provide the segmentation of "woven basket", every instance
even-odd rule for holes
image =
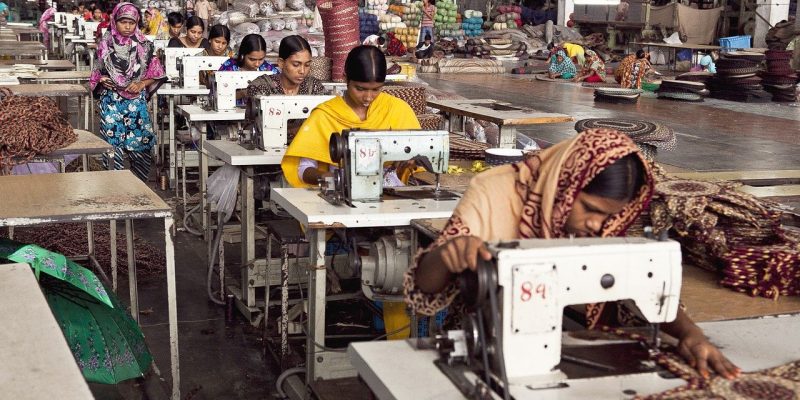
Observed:
[[[331,59],[331,77],[334,82],[344,82],[344,66],[347,56],[352,49],[360,44],[359,35],[358,2],[353,0],[324,0],[316,4],[321,17],[325,34],[325,56]]]
[[[323,56],[319,56],[317,57],[313,57],[311,61],[310,74],[313,77],[323,82],[331,82],[331,59]]]
[[[436,114],[422,114],[416,116],[420,124],[422,130],[439,130],[443,119],[442,115]]]
[[[406,102],[412,109],[416,115],[424,114],[426,109],[426,91],[424,87],[398,86],[386,86],[383,88],[383,92],[398,98]]]

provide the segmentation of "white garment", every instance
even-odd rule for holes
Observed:
[[[362,45],[366,45],[380,47],[378,40],[381,36],[374,34],[367,36],[363,42]]]
[[[194,5],[194,12],[196,16],[204,20],[204,21],[208,21],[209,17],[210,10],[210,4],[208,0],[197,0]],[[209,28],[207,25],[207,29]]]

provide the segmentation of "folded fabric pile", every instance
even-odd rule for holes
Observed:
[[[657,154],[657,149],[672,150],[676,147],[676,136],[674,132],[670,127],[663,124],[649,121],[630,119],[591,118],[577,121],[574,127],[577,132],[582,132],[588,129],[605,128],[613,129],[626,134],[633,140],[648,159],[654,159]]]
[[[465,32],[462,28],[462,17],[457,11],[458,7],[455,3],[447,1],[443,1],[436,4],[436,12],[434,24],[437,37],[446,37],[460,39],[465,36]]]
[[[771,95],[762,89],[761,80],[757,75],[763,55],[759,53],[739,52],[726,53],[716,62],[717,72],[716,76],[708,82],[712,97],[739,102],[771,102]]]
[[[359,13],[359,29],[360,41],[363,42],[368,36],[379,33],[379,24],[377,15],[360,10]]]
[[[595,101],[618,103],[637,103],[639,98],[643,90],[639,89],[611,88],[595,88],[594,93]]]
[[[483,28],[482,30],[483,22],[482,14],[480,11],[472,10],[466,10],[464,13],[464,18],[462,21],[462,28],[466,36],[470,37],[479,36],[483,34]]]
[[[762,82],[764,89],[773,94],[773,101],[780,102],[792,102],[796,101],[796,90],[795,85],[798,80],[798,75],[791,68],[790,63],[793,53],[792,51],[771,50],[767,50],[765,54],[766,58],[766,72],[762,73]]]
[[[497,11],[499,14],[494,18],[495,23],[491,26],[493,30],[511,29],[516,29],[522,26],[522,15],[521,17],[522,10],[520,6],[503,5],[497,7]]]
[[[709,182],[678,179],[667,176],[657,169],[659,177],[647,216],[656,233],[667,232],[680,243],[686,260],[699,267],[722,274],[721,284],[734,290],[756,296],[775,298],[781,295],[800,295],[800,236],[781,225],[782,213],[774,203],[760,199],[737,190],[739,184],[730,182]]]
[[[697,82],[674,80],[663,80],[657,91],[659,100],[663,98],[667,99],[683,101],[694,101],[699,102],[703,101],[704,97],[708,96],[710,93],[706,88],[705,84],[701,82]]]

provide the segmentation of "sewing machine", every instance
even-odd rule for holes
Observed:
[[[94,40],[95,38],[95,32],[96,32],[99,25],[99,22],[84,22],[82,26],[82,34],[84,38],[90,40]]]
[[[77,21],[75,21],[79,19],[83,20],[81,16],[68,13],[64,13],[62,16],[62,24],[66,25],[68,34],[76,34],[77,30],[76,29]]]
[[[273,71],[220,71],[209,77],[209,86],[211,93],[209,97],[211,110],[220,111],[231,111],[236,109],[236,91],[242,89],[246,89],[251,81],[263,75],[270,75],[276,73]]]
[[[221,66],[229,57],[205,56],[185,56],[177,59],[177,69],[182,72],[177,79],[177,86],[185,88],[197,88],[201,86],[199,79],[201,71],[218,71]]]
[[[321,95],[301,95],[297,96],[255,96],[250,103],[251,108],[249,114],[255,121],[252,137],[240,137],[240,144],[247,145],[253,145],[262,150],[270,148],[280,148],[288,145],[288,121],[306,119],[314,108],[320,104],[333,98],[333,96]]]
[[[449,135],[447,131],[370,131],[346,130],[341,133],[332,133],[329,144],[331,160],[340,165],[331,178],[327,179],[323,186],[323,197],[331,203],[352,205],[353,202],[380,202],[384,184],[384,163],[395,161],[405,161],[414,160],[436,175],[447,172],[449,157]],[[439,189],[437,184],[436,190],[419,190],[393,194],[439,199],[452,199],[457,196]]]
[[[201,48],[164,48],[165,58],[165,72],[167,77],[170,81],[174,81],[179,78],[180,71],[177,66],[178,59],[187,56],[193,56],[201,53],[205,49]]]
[[[466,395],[499,387],[506,388],[516,396],[521,391],[565,387],[566,375],[556,368],[562,358],[562,316],[564,307],[571,305],[628,300],[633,300],[644,318],[653,324],[674,321],[678,312],[682,273],[680,245],[672,240],[658,241],[642,238],[578,239],[526,240],[489,244],[489,249],[493,256],[492,261],[481,264],[476,272],[468,271],[459,276],[459,285],[468,310],[464,319],[464,329],[438,336],[436,345],[441,358],[434,363]],[[463,373],[477,371],[478,380],[471,382]],[[654,340],[657,347],[657,328]],[[503,399],[502,388],[498,396]]]

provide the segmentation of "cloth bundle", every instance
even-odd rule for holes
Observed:
[[[483,19],[479,16],[474,16],[474,14],[466,14],[474,10],[466,10],[465,13],[465,18],[462,23],[462,29],[465,35],[469,37],[479,36],[483,34]],[[467,15],[473,15],[468,17]]]
[[[407,26],[403,22],[401,16],[389,13],[378,16],[379,26],[381,31],[392,31],[398,28],[404,28]]]
[[[244,14],[250,18],[256,17],[260,11],[260,6],[256,1],[252,0],[234,0],[232,7],[233,10]]]
[[[420,28],[408,27],[398,28],[394,31],[395,35],[404,45],[408,49],[414,49],[417,45],[424,38],[419,38],[420,34]]]
[[[353,0],[324,0],[317,3],[317,9],[322,19],[325,33],[325,56],[332,60],[331,77],[334,81],[340,82],[344,80],[344,64],[349,51],[359,45],[358,2]]]
[[[0,92],[1,99],[0,104],[0,175],[15,165],[25,163],[38,154],[47,154],[74,143],[78,138],[68,120],[60,110],[53,99],[46,97],[28,97],[12,95],[8,89],[2,88]]]
[[[276,12],[280,12],[285,10],[286,8],[286,0],[272,0],[272,4],[273,8]]]
[[[262,20],[257,23],[257,25],[260,31],[260,33],[264,33],[268,32],[272,29],[272,25],[270,20]]]
[[[256,23],[246,22],[231,27],[231,30],[244,36],[250,34],[260,33],[261,31],[260,27]]]
[[[776,204],[739,191],[737,182],[709,182],[677,179],[668,176],[657,168],[658,180],[651,203],[648,217],[656,233],[668,232],[681,243],[683,252],[687,260],[699,267],[723,274],[721,284],[734,290],[757,296],[776,298],[781,295],[800,295],[800,271],[800,235],[793,234],[781,225],[782,213]]]
[[[451,2],[443,1],[444,2],[437,3],[434,24],[437,36],[442,37],[448,37],[458,39],[464,38],[464,32],[461,28],[461,16],[457,11],[457,5]]]
[[[499,13],[494,20],[495,24],[492,26],[494,30],[519,28],[523,25],[522,18],[522,8],[519,6],[509,6],[497,6],[497,12]]]
[[[265,0],[267,1],[262,1],[259,6],[259,10],[262,15],[267,16],[271,16],[275,14],[275,11],[273,7],[272,2],[271,0]],[[266,21],[262,21],[260,22],[264,22]]]
[[[409,3],[402,6],[402,21],[409,27],[420,27],[422,18],[421,3],[417,2],[413,3]]]
[[[360,41],[363,42],[368,36],[379,33],[379,27],[378,18],[375,14],[369,13],[365,11],[359,11],[359,23]]]
[[[798,75],[791,68],[790,63],[793,52],[781,50],[767,50],[765,53],[767,70],[762,74],[764,89],[773,95],[773,101],[782,102],[792,102],[796,101],[796,92],[795,85],[798,80]]]
[[[676,80],[663,80],[658,90],[657,89],[658,98],[664,98],[673,100],[701,102],[710,92],[706,89],[706,85],[701,82],[696,82]]]
[[[386,14],[390,7],[387,0],[366,0],[364,8],[364,12],[370,14],[377,15],[375,16]]]

